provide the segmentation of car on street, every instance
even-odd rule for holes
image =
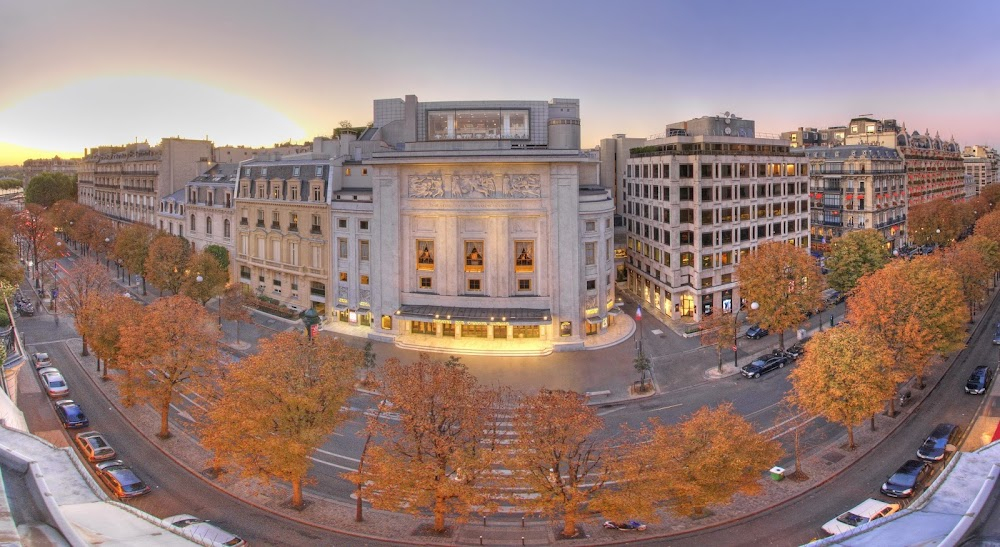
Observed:
[[[804,342],[800,342],[793,345],[786,349],[785,353],[790,356],[794,360],[799,359],[804,353]]]
[[[994,336],[991,342],[995,345],[1000,345],[1000,324],[997,324]]]
[[[117,498],[130,498],[149,493],[151,489],[138,477],[130,467],[120,460],[112,460],[96,464],[98,476]]]
[[[161,519],[164,523],[181,529],[184,536],[200,540],[209,544],[221,547],[237,547],[246,545],[246,541],[239,537],[216,526],[208,521],[186,514],[181,514]]]
[[[751,325],[746,332],[746,337],[749,339],[759,339],[764,337],[768,335],[769,331],[763,328],[758,325]]]
[[[868,499],[850,510],[827,522],[821,529],[828,534],[833,535],[849,531],[859,526],[894,513],[900,510],[900,504],[887,503],[873,499]]]
[[[939,461],[943,459],[947,451],[948,444],[954,445],[957,441],[959,433],[959,429],[957,425],[946,423],[942,423],[937,425],[931,433],[925,440],[917,451],[917,456],[923,460],[934,461]]]
[[[786,355],[771,355],[760,358],[753,361],[749,364],[742,367],[741,371],[742,375],[748,378],[758,378],[763,374],[779,368],[783,368],[791,359]]]
[[[932,467],[929,462],[921,460],[908,460],[889,477],[885,483],[881,486],[880,491],[884,495],[896,498],[907,498],[912,496],[918,488],[922,486],[929,477],[932,471]]]
[[[69,391],[67,383],[59,371],[53,367],[46,367],[38,371],[44,387],[49,397],[56,398],[66,396]]]
[[[75,442],[88,461],[95,462],[106,461],[115,457],[116,453],[100,432],[92,431],[77,434],[74,438]]]
[[[89,425],[89,421],[79,405],[72,400],[66,399],[54,401],[55,409],[57,416],[66,429],[86,427]]]
[[[32,361],[36,370],[51,366],[51,362],[50,358],[48,354],[43,352],[38,353],[34,353],[32,356]]]
[[[992,368],[986,365],[976,367],[970,376],[965,386],[965,392],[974,395],[980,395],[985,393],[989,387],[993,379],[994,373]]]

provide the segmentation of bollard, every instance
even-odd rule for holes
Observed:
[[[481,534],[479,537],[479,544],[482,545],[483,545],[483,537]]]
[[[521,520],[522,526],[523,529],[525,526],[525,518],[526,517],[522,516]]]
[[[486,527],[486,516],[483,516],[483,526]]]
[[[522,546],[526,545],[525,544],[525,539],[523,535],[521,538]]]

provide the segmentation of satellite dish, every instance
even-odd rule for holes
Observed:
[[[726,136],[731,135],[732,131],[733,130],[729,127],[725,127],[724,132]]]
[[[729,118],[731,115],[732,114],[728,111],[725,111],[724,113],[724,117]]]

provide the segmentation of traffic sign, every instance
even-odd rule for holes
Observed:
[[[637,307],[635,319],[638,321],[639,320],[641,320],[642,316],[641,307]]]

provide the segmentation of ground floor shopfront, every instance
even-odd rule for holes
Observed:
[[[664,314],[669,318],[680,319],[687,318],[692,321],[697,322],[716,311],[731,312],[737,295],[736,283],[731,282],[718,286],[705,287],[701,289],[686,287],[670,289],[644,276],[632,271],[626,286],[629,291],[639,297],[641,303]]]

